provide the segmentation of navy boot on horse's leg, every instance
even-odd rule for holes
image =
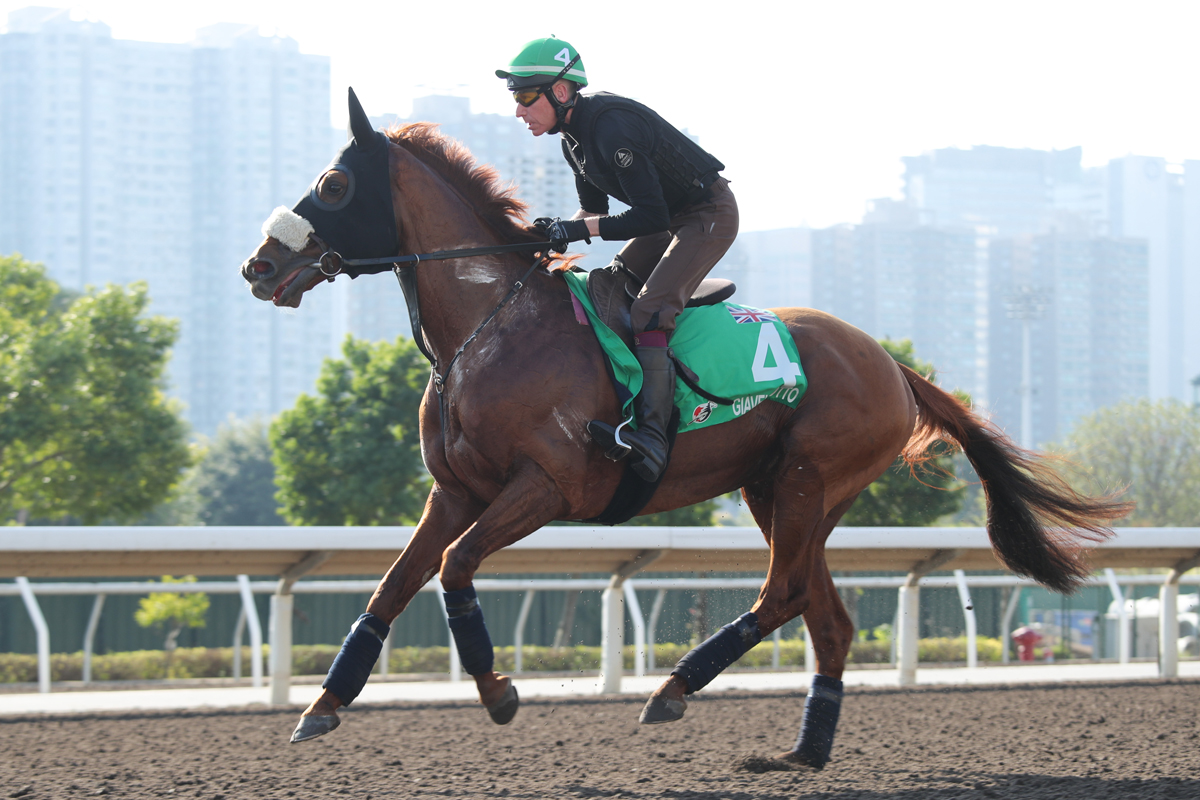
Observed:
[[[698,691],[709,683],[718,675],[761,641],[757,615],[749,611],[733,622],[722,627],[718,632],[689,652],[679,661],[667,682],[649,698],[640,715],[639,722],[643,724],[657,724],[681,719],[688,705],[682,696]]]
[[[389,626],[372,614],[367,613],[360,616],[352,627],[322,684],[323,688],[332,693],[340,702],[342,706],[349,706],[359,694],[366,683],[382,650],[383,643],[390,630]],[[291,744],[316,738],[333,730],[341,723],[337,714],[310,714],[301,717],[290,739]]]
[[[494,651],[473,586],[469,585],[463,589],[444,593],[449,626],[453,635],[463,669],[475,679],[483,702],[492,720],[501,725],[509,723],[515,716],[519,708],[519,696],[510,678],[498,676],[493,670],[494,662]],[[503,692],[489,703],[484,694],[494,694],[500,684],[504,684]]]
[[[829,761],[836,728],[840,714],[840,707],[844,695],[843,681],[816,673],[807,697],[800,734],[793,750],[779,757],[783,760],[794,762],[819,770]]]

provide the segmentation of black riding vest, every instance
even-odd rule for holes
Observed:
[[[620,156],[620,148],[614,153],[600,153],[595,130],[598,121],[608,110],[621,109],[633,112],[646,122],[652,133],[650,159],[657,172],[664,199],[671,217],[687,206],[708,198],[711,186],[725,167],[722,163],[648,107],[631,99],[604,92],[581,97],[582,102],[575,107],[570,126],[564,132],[562,143],[563,153],[576,174],[606,194],[632,206],[617,178],[611,159]],[[571,147],[571,139],[578,141],[578,147]]]

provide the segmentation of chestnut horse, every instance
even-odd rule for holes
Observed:
[[[983,482],[989,502],[988,530],[996,555],[1008,568],[1059,591],[1070,591],[1085,573],[1079,549],[1109,533],[1104,523],[1128,510],[1116,501],[1078,496],[1047,467],[953,397],[893,359],[869,334],[811,308],[774,309],[795,340],[810,387],[796,409],[765,401],[734,421],[679,435],[668,469],[644,514],[676,509],[740,489],[771,550],[767,576],[752,610],[685,658],[646,704],[644,723],[681,718],[688,695],[772,631],[801,614],[812,636],[820,685],[810,693],[800,742],[781,757],[819,769],[828,760],[846,660],[854,632],[823,557],[826,538],[860,493],[900,457],[914,464],[934,441],[944,438],[962,447]],[[436,365],[420,409],[421,453],[434,482],[415,533],[376,589],[365,614],[377,639],[436,573],[447,593],[467,591],[485,558],[554,521],[593,518],[606,508],[626,468],[610,460],[586,434],[588,420],[619,421],[620,407],[593,330],[578,323],[565,281],[531,253],[512,252],[417,264],[420,331]],[[531,242],[540,236],[524,222],[524,207],[487,167],[477,166],[464,148],[422,122],[375,133],[352,95],[350,153],[383,147],[391,206],[373,209],[395,225],[396,248],[379,256]],[[302,235],[288,244],[268,235],[240,270],[257,298],[297,307],[303,294],[340,267],[338,253],[353,245],[300,219]],[[337,664],[319,697],[303,712],[293,742],[326,733],[338,724],[337,709],[349,701],[329,688]],[[483,703],[501,724],[512,718],[518,702],[510,679],[488,668],[474,677]],[[332,209],[347,193],[347,167],[335,165],[316,179],[310,195]],[[360,659],[358,693],[373,659]],[[358,174],[359,195],[371,176]],[[480,322],[498,308],[491,322],[477,331]]]

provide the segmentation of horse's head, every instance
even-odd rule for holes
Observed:
[[[398,235],[392,200],[388,139],[373,129],[353,90],[349,90],[350,139],[331,164],[318,175],[306,195],[290,209],[278,207],[262,227],[265,240],[241,266],[241,273],[257,298],[283,306],[299,307],[303,293],[339,272],[356,273],[343,265],[343,259],[380,258],[398,254]]]

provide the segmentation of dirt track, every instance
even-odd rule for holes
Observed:
[[[286,744],[298,710],[133,714],[0,720],[0,798],[129,797],[268,798],[501,797],[518,798],[789,798],[942,800],[946,798],[1200,798],[1200,682],[1143,683],[1008,689],[851,690],[846,699],[833,762],[821,773],[746,771],[746,755],[769,755],[788,748],[795,737],[803,700],[795,695],[715,694],[695,700],[681,723],[650,727],[636,724],[640,700],[528,701],[510,727],[494,727],[480,707],[453,703],[350,709],[338,731],[304,746]]]

